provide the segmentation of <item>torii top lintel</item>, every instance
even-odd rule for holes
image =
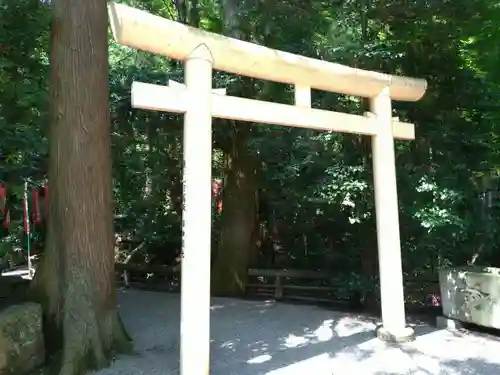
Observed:
[[[276,82],[299,85],[325,91],[370,98],[379,94],[384,88],[389,87],[392,100],[417,101],[424,95],[427,85],[426,80],[392,75],[359,69],[276,50],[255,44],[215,34],[172,21],[123,4],[109,3],[108,8],[113,36],[122,45],[184,61],[196,47],[204,43],[212,53],[214,69],[232,73]]]

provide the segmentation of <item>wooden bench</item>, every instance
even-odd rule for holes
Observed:
[[[248,275],[249,281],[246,286],[247,295],[254,294],[252,295],[271,297],[277,300],[288,299],[318,302],[330,302],[336,299],[334,297],[335,288],[329,284],[329,277],[327,273],[319,271],[299,270],[287,269],[283,270],[273,269],[248,269]]]

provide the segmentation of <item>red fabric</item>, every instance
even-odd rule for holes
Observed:
[[[3,222],[3,226],[6,230],[7,229],[9,228],[10,220],[10,210],[7,210],[6,214],[4,215]]]
[[[0,212],[4,212],[6,211],[7,199],[7,191],[4,184],[0,184]]]
[[[219,194],[221,185],[220,181],[214,180],[212,183],[212,193],[214,197],[218,196]]]
[[[222,181],[218,180],[214,180],[212,183],[212,193],[214,198],[216,198],[216,202],[217,210],[219,214],[222,212],[222,198],[221,200]]]
[[[45,183],[44,188],[44,206],[45,216],[46,220],[47,220],[49,212],[49,188],[48,183]]]
[[[32,193],[33,205],[32,203],[33,211],[33,219],[35,224],[40,224],[41,220],[40,209],[40,193],[38,188],[34,188]]]

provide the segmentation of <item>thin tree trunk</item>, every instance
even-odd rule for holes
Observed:
[[[50,354],[58,354],[60,375],[79,375],[91,368],[99,368],[107,365],[114,350],[129,349],[130,341],[122,325],[116,308],[114,271],[110,123],[108,96],[108,77],[107,12],[105,0],[80,0],[72,1],[54,0],[52,4],[51,67],[51,111],[49,165],[50,201],[48,235],[45,253],[34,280],[33,295],[43,306],[47,347]]]
[[[191,0],[190,3],[190,11],[189,24],[194,27],[199,27],[200,23],[200,5],[199,0]]]

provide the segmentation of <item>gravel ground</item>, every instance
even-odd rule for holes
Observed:
[[[388,345],[374,338],[374,328],[378,322],[355,314],[342,313],[314,306],[296,305],[268,302],[213,298],[212,303],[212,326],[211,373],[215,375],[436,375],[500,375],[500,339],[492,336],[468,333],[451,333],[447,331],[439,331],[423,325],[414,326],[418,337],[415,342],[398,346]],[[173,375],[179,373],[179,295],[173,294],[129,290],[119,292],[119,303],[123,319],[134,340],[136,354],[118,358],[110,368],[102,370],[94,375]]]

